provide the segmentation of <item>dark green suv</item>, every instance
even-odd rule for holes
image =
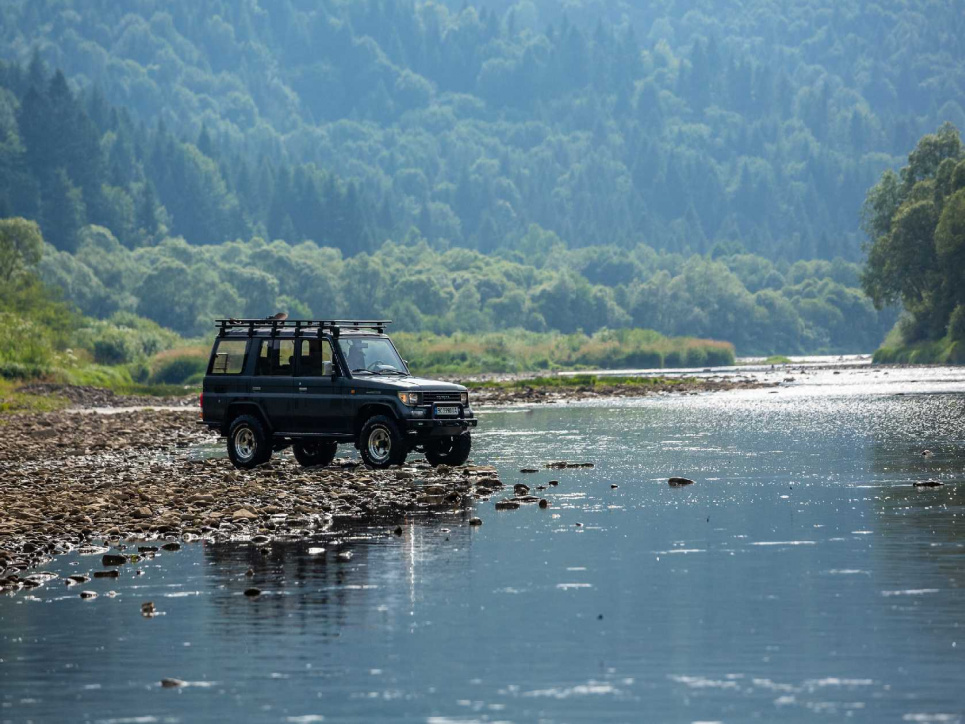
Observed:
[[[201,401],[202,423],[216,429],[227,438],[228,455],[235,466],[249,469],[269,460],[272,453],[291,446],[300,465],[328,465],[334,458],[338,443],[354,443],[366,465],[377,469],[403,463],[409,451],[423,452],[431,464],[459,465],[467,461],[471,446],[470,430],[477,425],[465,386],[414,377],[385,332],[388,321],[337,320],[217,320],[218,331],[203,384]]]

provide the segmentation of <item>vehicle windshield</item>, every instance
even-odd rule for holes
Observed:
[[[394,347],[388,339],[372,337],[341,337],[338,342],[350,370],[354,374],[364,373],[379,374],[408,374],[404,364]]]

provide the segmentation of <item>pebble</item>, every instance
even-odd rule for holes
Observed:
[[[520,503],[514,500],[506,499],[496,501],[495,506],[495,510],[515,510],[520,507]]]
[[[677,487],[695,484],[693,480],[681,477],[672,477],[668,479],[668,484],[672,487]]]
[[[80,592],[79,596],[83,599],[91,599],[96,598],[98,594],[96,592],[88,590]]]
[[[545,509],[549,507],[549,501],[546,499],[540,499],[539,503],[538,504],[540,508]]]
[[[530,488],[524,484],[518,483],[514,485],[514,493],[517,495],[525,495],[530,492]]]
[[[116,568],[111,570],[103,571],[95,571],[93,574],[94,578],[115,578],[119,577],[120,573]]]
[[[249,588],[244,590],[244,595],[248,597],[255,597],[260,596],[261,592],[258,588]]]
[[[942,487],[945,485],[941,481],[930,480],[928,481],[921,481],[913,483],[914,487],[925,488],[929,488]]]
[[[522,468],[518,471],[522,474],[526,474],[539,473],[538,469],[534,468]]]
[[[165,678],[161,680],[160,685],[164,688],[176,688],[185,686],[187,682],[179,679],[173,678]]]
[[[344,458],[327,467],[304,469],[287,452],[275,455],[270,462],[251,471],[237,470],[225,459],[195,459],[188,456],[190,446],[203,443],[225,444],[196,423],[196,409],[120,411],[107,415],[68,411],[8,415],[0,444],[0,570],[15,572],[35,568],[59,553],[75,550],[79,555],[99,555],[104,565],[122,566],[138,559],[118,553],[120,540],[128,540],[140,556],[150,557],[161,551],[172,552],[189,540],[202,540],[219,543],[233,540],[267,542],[277,538],[309,540],[336,525],[374,522],[416,514],[470,508],[475,501],[485,500],[504,487],[494,467],[474,465],[431,467],[419,459],[389,471],[368,470]],[[3,591],[23,589],[22,582],[0,583]],[[94,544],[103,540],[116,549]]]
[[[481,518],[477,517],[472,517],[469,521],[469,525],[472,526],[478,526],[482,525],[483,522]]]

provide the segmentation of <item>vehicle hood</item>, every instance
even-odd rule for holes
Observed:
[[[377,382],[379,386],[383,386],[388,389],[424,391],[464,391],[468,388],[458,384],[414,376],[406,377],[371,377],[366,376],[357,378],[358,382],[372,383]]]

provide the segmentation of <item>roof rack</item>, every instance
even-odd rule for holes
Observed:
[[[214,321],[219,328],[219,336],[223,338],[229,330],[245,329],[249,337],[254,335],[256,330],[271,329],[271,336],[276,336],[280,330],[293,330],[297,338],[307,332],[312,333],[316,336],[323,331],[329,331],[337,338],[342,330],[351,331],[373,330],[380,334],[384,333],[386,325],[391,324],[391,320],[293,320],[289,319],[281,320],[269,317],[262,319],[218,319]]]

